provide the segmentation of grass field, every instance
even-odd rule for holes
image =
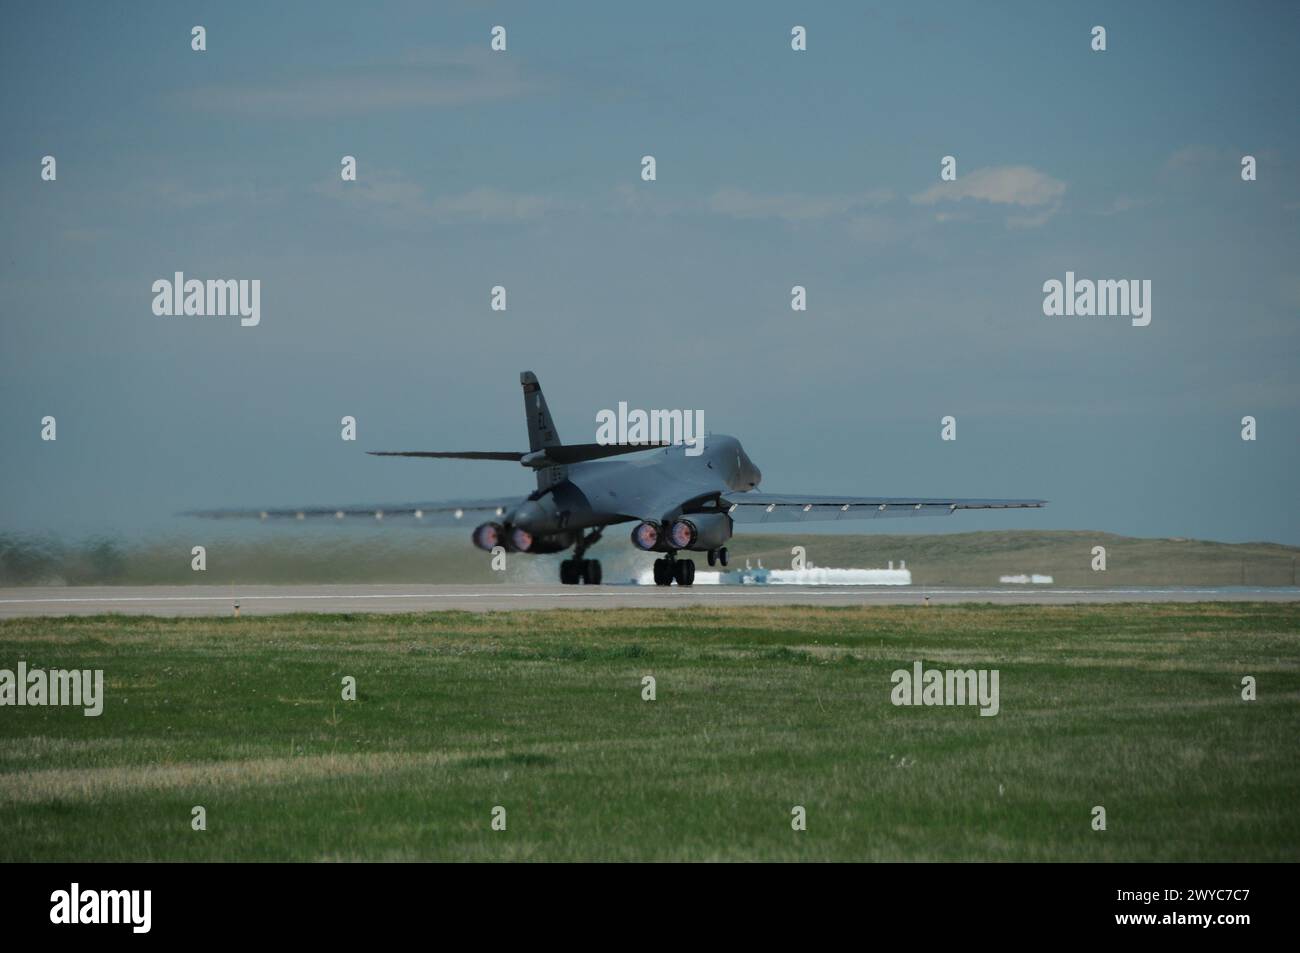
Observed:
[[[742,608],[657,612],[634,610],[177,620],[113,617],[0,621],[0,668],[103,668],[107,698],[100,718],[70,708],[0,707],[0,860],[716,859],[721,860],[1300,860],[1300,606],[1282,603],[1069,607]],[[974,707],[894,707],[889,674],[920,659],[929,667],[999,669],[1001,713],[982,718]],[[1241,700],[1242,675],[1258,678],[1258,701]],[[207,809],[207,831],[190,830],[194,805]],[[341,681],[356,677],[359,699],[341,701]],[[807,831],[791,830],[791,808],[807,810]],[[496,805],[508,811],[505,832],[489,826]],[[656,678],[656,701],[641,699],[644,675]],[[1096,804],[1108,812],[1105,832],[1090,826]]]

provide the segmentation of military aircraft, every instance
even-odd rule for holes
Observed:
[[[574,555],[560,563],[560,580],[564,585],[601,583],[601,562],[584,557],[609,526],[632,522],[631,543],[640,550],[664,554],[654,563],[654,581],[660,586],[693,584],[695,561],[677,555],[682,552],[705,552],[710,566],[727,564],[727,543],[737,522],[782,522],[947,515],[963,509],[1039,508],[1045,500],[832,496],[758,493],[761,473],[735,437],[708,433],[694,448],[683,444],[562,444],[536,376],[527,370],[520,375],[530,444],[527,452],[465,451],[370,451],[373,455],[387,456],[515,461],[535,471],[537,488],[524,499],[518,498],[249,511],[209,511],[192,514],[209,517],[311,518],[396,517],[455,524],[476,513],[489,517],[472,531],[472,542],[481,549],[536,554],[559,553],[572,547]]]

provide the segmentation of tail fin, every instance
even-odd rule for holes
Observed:
[[[530,451],[535,451],[561,444],[536,375],[529,371],[524,371],[520,376],[524,397],[525,414],[527,419]]]
[[[523,390],[525,414],[527,422],[530,452],[561,445],[561,441],[554,425],[547,403],[535,374],[529,370],[520,374],[520,382]],[[560,466],[540,468],[536,472],[538,490],[548,489],[567,478],[567,468]]]
[[[536,470],[538,490],[546,490],[567,479],[569,465],[664,446],[669,444],[612,445],[594,444],[562,445],[537,379],[532,372],[524,371],[520,378],[524,394],[525,411],[529,434],[529,452],[481,451],[368,451],[371,455],[408,457],[514,461]]]

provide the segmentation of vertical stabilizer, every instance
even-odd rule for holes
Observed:
[[[530,452],[561,445],[561,443],[536,375],[530,371],[525,371],[520,374],[528,432]],[[567,478],[566,467],[556,466],[537,470],[538,489],[547,489]]]

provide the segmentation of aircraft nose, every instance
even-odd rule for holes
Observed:
[[[758,486],[762,477],[761,472],[748,455],[742,450],[740,454],[740,461],[742,464],[740,471],[740,477],[742,482],[747,484],[751,488]]]

